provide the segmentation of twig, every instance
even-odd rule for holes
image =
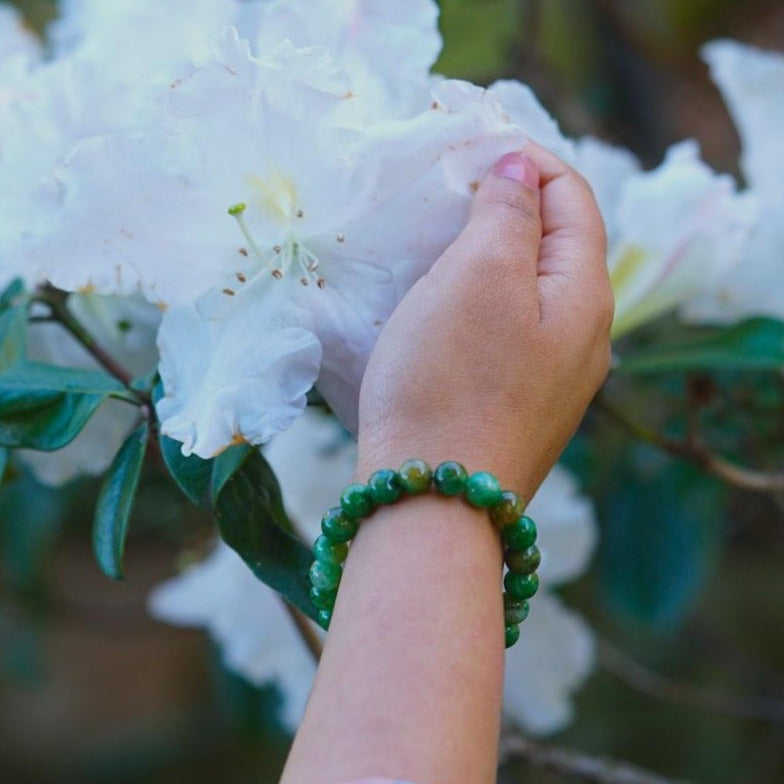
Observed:
[[[554,772],[596,784],[687,784],[682,780],[668,779],[634,766],[626,762],[600,757],[595,757],[566,749],[541,745],[517,734],[504,733],[501,738],[499,753],[501,763],[516,759],[522,759],[531,764]]]
[[[759,492],[776,493],[784,492],[784,473],[776,472],[765,472],[741,466],[714,453],[692,436],[687,442],[665,436],[652,428],[635,421],[609,403],[600,394],[593,403],[604,413],[637,438],[676,456],[692,461],[704,470],[717,476],[729,484],[745,489]]]
[[[697,687],[693,685],[677,681],[648,669],[606,640],[599,639],[599,660],[606,670],[628,686],[639,692],[655,698],[734,718],[762,721],[784,725],[784,702],[773,697],[752,695],[731,695]]]
[[[281,597],[283,603],[304,643],[317,665],[320,660],[323,648],[321,641],[304,614],[286,600]]]

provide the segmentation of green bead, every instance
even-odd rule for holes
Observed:
[[[358,521],[345,516],[341,507],[333,507],[326,512],[322,518],[321,525],[322,533],[333,542],[339,543],[351,540],[355,535],[358,529]]]
[[[323,609],[318,612],[317,619],[318,624],[325,630],[328,630],[331,621],[332,613],[332,609]]]
[[[466,470],[462,464],[454,461],[446,461],[438,465],[433,474],[433,479],[436,490],[443,495],[448,496],[457,496],[464,492],[468,475]]]
[[[430,487],[432,476],[432,471],[429,465],[425,461],[417,459],[412,459],[403,463],[398,472],[400,478],[400,482],[405,493],[410,494],[420,494],[428,491]]]
[[[319,610],[331,609],[334,605],[338,591],[335,589],[328,590],[311,587],[310,592],[310,597],[313,604]]]
[[[336,564],[328,563],[317,560],[311,565],[309,572],[310,581],[313,587],[327,591],[337,589],[342,575],[342,567]]]
[[[512,623],[505,623],[505,647],[508,648],[512,647],[519,639],[520,633],[519,625]]]
[[[397,501],[402,495],[403,491],[398,473],[391,469],[381,469],[376,471],[369,477],[367,485],[371,498],[377,504],[391,504]]]
[[[347,556],[348,548],[347,544],[342,542],[336,543],[332,542],[328,537],[322,534],[315,540],[312,551],[317,560],[329,563],[338,564],[342,564],[345,560]]]
[[[506,490],[501,493],[501,499],[489,509],[489,516],[491,521],[499,527],[504,527],[513,524],[524,514],[525,508],[525,504],[521,498],[513,491]]]
[[[505,563],[511,571],[522,574],[529,574],[536,571],[541,562],[541,553],[537,545],[533,545],[525,550],[508,549],[505,554]]]
[[[374,503],[367,485],[357,483],[347,485],[342,494],[340,500],[341,507],[345,516],[355,520],[360,520],[369,516],[372,512],[374,508]]]
[[[490,507],[498,503],[501,499],[501,487],[497,478],[488,472],[483,471],[475,473],[469,477],[466,483],[465,496],[469,503],[476,507],[483,508]]]
[[[504,593],[504,620],[506,624],[518,624],[523,622],[527,617],[530,610],[530,606],[528,601],[523,601],[514,599],[506,593]]]
[[[539,577],[535,574],[528,574],[524,575],[509,571],[504,578],[504,586],[507,592],[513,599],[524,600],[531,598],[537,592],[539,584]]]
[[[536,525],[530,517],[522,516],[515,522],[510,525],[505,526],[502,530],[502,538],[505,546],[510,549],[517,550],[525,550],[536,542],[537,532]]]

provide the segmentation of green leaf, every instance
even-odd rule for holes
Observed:
[[[597,503],[599,518],[602,524],[599,559],[600,583],[605,597],[614,609],[624,615],[653,626],[667,626],[679,622],[694,603],[710,576],[724,541],[727,488],[722,482],[705,474],[692,465],[641,446],[618,457],[610,480],[603,488]]]
[[[258,450],[245,447],[244,454],[236,450],[231,460],[227,459],[219,466],[220,457],[216,460],[213,483],[215,515],[223,540],[235,550],[262,581],[280,593],[307,616],[315,619],[316,611],[310,600],[308,571],[313,559],[310,550],[291,533],[291,525],[285,513],[277,480],[271,468]]]
[[[159,443],[164,462],[176,483],[185,495],[197,506],[209,498],[213,468],[213,460],[206,460],[193,454],[185,457],[182,453],[182,443],[165,436],[160,436]]]
[[[0,313],[10,308],[16,304],[18,299],[24,292],[24,282],[20,279],[16,277],[0,294]]]
[[[664,373],[706,370],[774,370],[784,368],[784,322],[769,318],[754,318],[710,333],[706,336],[704,331],[674,344],[659,344],[648,347],[621,359],[615,371],[623,373]]]
[[[149,431],[146,421],[129,436],[115,457],[104,480],[96,504],[93,528],[93,547],[95,556],[100,568],[107,576],[118,580],[123,578],[122,565],[129,520],[143,463]]]
[[[26,347],[27,329],[27,312],[23,306],[4,310],[0,314],[0,371],[5,371],[24,359]]]
[[[214,505],[215,504],[226,483],[242,465],[254,449],[247,444],[238,444],[223,451],[215,458],[211,480],[211,497]]]
[[[30,362],[19,362],[0,375],[0,446],[30,448],[48,451],[58,449],[70,442],[81,430],[98,407],[110,396],[122,396],[126,391],[119,381],[100,371],[66,368]]]

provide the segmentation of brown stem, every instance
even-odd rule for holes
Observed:
[[[775,493],[784,492],[784,472],[764,472],[739,465],[712,452],[693,436],[686,441],[670,438],[647,426],[633,420],[612,405],[600,395],[594,401],[595,405],[618,424],[636,437],[671,454],[691,461],[710,473],[737,487],[758,492]]]
[[[521,759],[531,764],[560,774],[574,777],[595,784],[687,784],[681,780],[668,779],[634,766],[626,762],[605,758],[592,756],[566,749],[541,745],[518,734],[504,733],[501,738],[499,753],[500,762],[504,763],[516,759]]]
[[[632,689],[655,698],[734,718],[757,720],[784,725],[784,701],[762,695],[731,695],[697,687],[671,679],[649,669],[633,659],[608,641],[599,639],[599,659],[605,669]]]

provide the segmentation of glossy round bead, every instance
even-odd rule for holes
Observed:
[[[402,495],[403,491],[398,473],[391,469],[381,469],[376,471],[369,477],[367,485],[371,498],[377,504],[391,504],[397,501]]]
[[[530,608],[528,601],[516,600],[504,592],[504,620],[506,624],[518,624],[523,622],[529,614]]]
[[[514,491],[506,490],[501,493],[501,499],[489,509],[489,516],[491,521],[498,526],[502,527],[510,525],[516,522],[524,513],[525,509],[525,505],[522,499]]]
[[[420,494],[428,491],[431,485],[432,471],[430,467],[425,461],[418,459],[413,459],[405,462],[401,465],[398,471],[401,485],[405,493],[410,494]]]
[[[473,474],[467,479],[465,491],[465,496],[469,503],[476,507],[483,508],[491,507],[496,504],[501,500],[501,487],[497,478],[490,473],[482,471]]]
[[[541,553],[537,545],[533,545],[525,550],[508,549],[505,554],[505,563],[511,571],[522,574],[529,574],[536,571],[541,562]]]
[[[367,485],[355,483],[347,486],[341,495],[340,502],[341,507],[345,516],[355,520],[360,520],[370,515],[374,508],[374,503]]]
[[[507,592],[513,599],[524,600],[531,598],[537,592],[539,584],[539,577],[535,574],[528,574],[524,575],[509,571],[504,578],[504,586]]]
[[[519,640],[520,632],[519,625],[515,623],[505,623],[505,647],[509,648],[515,644]]]
[[[332,613],[332,609],[323,609],[318,612],[317,619],[318,624],[325,630],[328,630],[331,621]]]
[[[319,610],[331,609],[334,605],[337,594],[337,589],[328,590],[311,587],[310,592],[310,597],[313,604]]]
[[[337,543],[333,542],[326,536],[322,534],[315,541],[312,550],[315,558],[320,561],[336,564],[341,564],[345,561],[348,551],[348,547],[346,543],[341,542]]]
[[[344,515],[341,507],[333,507],[326,512],[322,518],[321,525],[322,533],[333,542],[339,543],[348,541],[354,537],[358,529],[358,521],[351,519]]]
[[[467,472],[463,465],[454,461],[447,461],[438,465],[433,474],[433,482],[437,491],[443,495],[448,496],[457,496],[464,492],[468,476]]]
[[[505,526],[502,530],[502,537],[504,545],[510,549],[517,550],[525,550],[536,542],[537,532],[535,522],[529,517],[523,516],[510,525]]]
[[[309,572],[310,581],[313,587],[327,591],[337,589],[342,575],[342,566],[335,564],[315,560],[311,566]]]

